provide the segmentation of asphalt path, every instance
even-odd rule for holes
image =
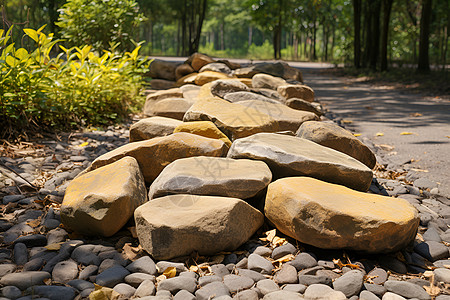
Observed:
[[[315,89],[316,99],[329,111],[328,115],[337,120],[348,129],[357,134],[365,143],[375,145],[378,160],[389,165],[393,169],[408,169],[410,174],[409,178],[426,178],[437,184],[439,194],[450,198],[450,101],[438,98],[396,90],[389,86],[372,85],[345,78],[328,75],[321,71],[334,65],[323,63],[313,63],[289,62],[289,64],[302,70],[305,83]],[[183,62],[185,58],[166,58],[160,59]],[[255,61],[230,59],[232,61],[241,63],[260,62]]]

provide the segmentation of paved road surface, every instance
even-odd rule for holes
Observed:
[[[369,139],[374,145],[381,145],[390,151],[381,152],[382,160],[389,162],[391,167],[404,164],[420,177],[424,177],[438,183],[439,193],[450,198],[450,101],[425,97],[421,95],[400,92],[388,87],[374,86],[327,75],[321,75],[320,70],[331,67],[333,65],[320,63],[296,63],[290,63],[290,65],[301,69],[304,74],[305,83],[312,87],[316,93],[316,97],[335,117],[343,120],[346,128],[360,134],[362,139]],[[168,60],[184,62],[184,58],[161,58]],[[241,63],[248,63],[250,60],[231,60]],[[405,132],[413,133],[409,135],[401,135]],[[377,133],[384,134],[377,137]]]

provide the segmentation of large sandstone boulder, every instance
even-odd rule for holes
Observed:
[[[211,93],[215,96],[222,98],[228,93],[234,92],[245,91],[249,91],[249,90],[248,86],[236,79],[232,80],[218,80],[212,83],[211,88]]]
[[[214,61],[215,60],[205,54],[199,53],[194,53],[187,59],[186,63],[190,64],[195,71],[199,71],[202,67],[210,63],[213,63]]]
[[[178,80],[183,77],[192,73],[194,73],[194,69],[188,64],[182,64],[178,66],[177,67],[175,70],[175,76],[176,80]]]
[[[250,100],[237,102],[238,104],[255,109],[270,116],[278,122],[279,128],[277,128],[281,131],[289,131],[296,132],[302,123],[308,121],[317,120],[319,119],[317,115],[313,113],[304,111],[297,110],[290,108],[283,104],[279,103],[271,103],[266,101]]]
[[[223,141],[216,139],[212,139],[201,136],[183,132],[179,132],[163,137],[159,137],[148,140],[137,142],[127,144],[102,155],[93,161],[91,165],[86,170],[87,173],[98,168],[112,163],[126,156],[132,156],[137,160],[141,169],[146,183],[149,184],[157,177],[164,167],[176,159],[195,156],[225,156],[228,148]]]
[[[286,85],[286,81],[283,79],[279,77],[275,77],[267,74],[257,74],[252,77],[252,86],[255,88],[267,88],[275,90],[280,86],[282,85]]]
[[[319,116],[319,117],[323,115],[323,113],[319,103],[311,102],[298,98],[292,98],[285,101],[285,104],[289,107],[293,109],[299,110],[312,112]]]
[[[195,84],[198,85],[203,85],[208,83],[211,82],[222,79],[229,79],[230,77],[224,73],[211,71],[203,71],[205,72],[198,73],[197,77],[196,75]]]
[[[250,100],[254,100],[267,102],[276,103],[280,103],[279,101],[272,99],[257,93],[252,92],[240,91],[241,92],[236,92],[228,93],[225,95],[223,99],[233,103],[243,101]]]
[[[183,123],[182,121],[170,118],[162,117],[149,117],[141,120],[133,124],[130,128],[130,142],[133,142],[145,140],[157,137],[165,136],[173,133],[174,129],[178,126]]]
[[[175,79],[175,70],[178,64],[173,62],[164,61],[156,59],[154,59],[150,64],[148,73],[146,75],[151,77],[154,78],[162,79],[174,81]]]
[[[188,74],[178,79],[177,78],[176,85],[178,87],[182,86],[186,84],[195,84],[196,76],[197,78],[198,73],[190,73],[192,74]]]
[[[206,71],[210,71],[219,72],[229,75],[230,75],[232,71],[231,70],[226,64],[218,62],[214,63],[210,63],[202,67],[199,71],[199,73]]]
[[[183,97],[183,94],[181,89],[177,88],[173,88],[171,89],[158,91],[147,96],[146,101],[152,101],[152,102],[169,98],[174,98]]]
[[[277,180],[269,185],[264,209],[266,217],[283,233],[302,242],[319,248],[332,249],[338,248],[369,252],[371,253],[396,251],[403,248],[415,238],[419,223],[418,212],[406,200],[358,192],[339,185],[327,183],[316,179],[305,177],[291,177]]]
[[[182,195],[173,195],[155,199],[139,207],[135,212],[136,231],[141,245],[151,256],[158,260],[165,260],[181,256],[189,255],[195,251],[202,255],[211,255],[223,251],[233,251],[249,239],[263,223],[264,217],[260,212],[242,200],[234,198],[206,196]]]
[[[234,141],[228,153],[228,157],[235,158],[246,158],[260,160],[266,162],[272,171],[274,178],[288,177],[293,176],[309,176],[329,182],[334,183],[341,184],[354,189],[363,191],[367,191],[371,183],[373,174],[369,168],[355,159],[345,154],[301,138],[285,135],[269,133],[259,133],[251,136]]]
[[[213,83],[214,82],[210,82],[206,84],[205,84],[202,86],[201,87],[198,94],[198,98],[214,98],[214,96],[211,92],[211,87]]]
[[[237,138],[248,136],[255,133],[262,132],[276,132],[278,129],[278,123],[270,116],[254,109],[220,99],[214,98],[201,98],[187,111],[184,117],[184,121],[211,121],[224,133],[233,140]]]
[[[376,163],[376,158],[373,152],[350,132],[335,124],[331,123],[311,121],[303,123],[298,130],[297,135],[299,137],[310,140],[321,145],[331,148],[344,153],[358,160],[363,163],[371,169],[373,169]]]
[[[71,181],[67,188],[61,208],[61,220],[65,227],[75,232],[87,235],[92,235],[111,236],[121,229],[133,214],[135,209],[147,201],[146,188],[143,176],[139,168],[138,163],[134,157],[127,156],[115,162],[85,174]]]
[[[277,88],[277,92],[282,96],[287,99],[294,98],[298,98],[311,102],[315,101],[314,100],[314,91],[308,86],[304,85],[290,84],[292,85],[288,84],[286,85],[282,85]]]
[[[217,128],[212,122],[208,121],[195,121],[191,122],[183,122],[176,127],[173,131],[174,133],[179,132],[186,132],[210,138],[222,140],[228,147],[231,147],[231,142],[228,137]]]
[[[268,74],[273,76],[282,78],[286,80],[294,80],[299,82],[303,82],[302,74],[301,71],[295,68],[291,67],[286,63],[282,62],[276,63],[260,63],[252,65],[247,67],[236,69],[234,73],[237,77],[247,78],[251,78],[255,75],[261,73]]]
[[[237,159],[213,157],[192,157],[177,160],[168,165],[155,180],[150,187],[149,195],[149,199],[160,197],[173,194],[187,194],[232,197],[242,199],[247,199],[255,196],[269,184],[272,178],[272,174],[265,162],[245,159]]]
[[[176,119],[178,120],[182,120],[186,111],[193,105],[193,101],[183,98],[168,98],[161,100],[157,101],[151,104],[146,105],[144,109],[144,114],[147,116],[158,116]]]

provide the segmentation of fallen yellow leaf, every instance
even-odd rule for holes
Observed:
[[[294,260],[295,258],[296,257],[292,254],[288,254],[276,260],[276,262],[281,262],[283,263]]]
[[[43,247],[50,251],[57,251],[62,247],[60,246],[64,243],[62,242],[58,243],[54,243]]]
[[[401,132],[400,135],[411,135],[414,133],[410,132]]]
[[[39,226],[41,222],[40,217],[39,219],[35,219],[26,223],[28,225],[31,227],[35,228],[35,227]]]
[[[362,135],[359,133],[356,133],[352,134],[356,137],[358,137]]]
[[[164,277],[165,275],[167,279],[170,278],[172,278],[176,276],[176,268],[174,267],[168,267],[163,273]]]
[[[90,143],[87,142],[83,142],[85,143],[80,144],[80,147],[85,147]]]
[[[376,133],[376,136],[384,136],[384,133],[380,132]]]
[[[115,291],[111,288],[103,287],[96,284],[94,284],[95,286],[95,290],[89,294],[89,299],[92,300],[106,300],[117,299],[120,295],[119,293]]]
[[[351,120],[348,120],[344,119],[343,118],[342,123],[346,124],[350,124],[354,121]]]

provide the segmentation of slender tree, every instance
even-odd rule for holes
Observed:
[[[353,0],[353,11],[354,19],[353,17],[354,25],[354,65],[357,69],[361,67],[360,61],[361,63],[361,38],[360,40],[361,32],[360,34],[361,28],[361,1],[363,0]]]
[[[381,40],[381,59],[380,70],[385,72],[388,68],[387,52],[388,46],[388,41],[389,25],[391,12],[393,1],[394,0],[383,0],[383,24]]]
[[[429,57],[429,42],[430,26],[432,6],[432,0],[422,0],[422,9],[420,21],[420,31],[419,46],[418,69],[419,72],[430,72]]]

